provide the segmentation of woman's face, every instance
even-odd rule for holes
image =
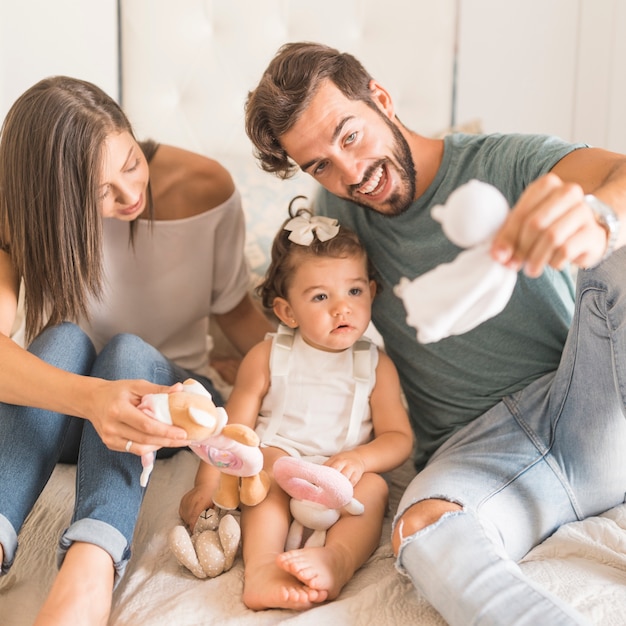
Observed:
[[[101,179],[98,192],[102,217],[113,218],[125,221],[132,221],[141,215],[146,207],[146,199],[149,176],[149,167],[146,159],[140,147],[130,133],[124,132],[110,134],[104,143]]]

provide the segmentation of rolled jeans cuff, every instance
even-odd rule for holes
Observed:
[[[3,556],[1,566],[1,574],[6,574],[13,563],[18,543],[17,535],[12,525],[6,517],[0,514],[0,545],[2,546]]]
[[[115,569],[115,585],[121,580],[130,557],[130,548],[123,534],[112,526],[102,521],[85,518],[74,523],[64,532],[59,541],[58,556],[58,566],[60,567],[70,546],[75,542],[83,542],[98,546],[110,555]]]

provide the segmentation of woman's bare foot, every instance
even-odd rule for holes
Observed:
[[[38,615],[34,626],[52,626],[72,624],[74,626],[106,626],[110,612],[114,578],[114,568],[111,558],[107,552],[92,544],[77,542],[70,547],[48,596]]]
[[[327,599],[333,599],[337,597],[343,587],[351,578],[354,573],[349,560],[347,561],[341,551],[327,546],[313,547],[291,550],[280,554],[276,560],[279,567],[295,577],[305,585],[315,590],[327,592]]]
[[[324,602],[327,598],[327,593],[323,590],[310,588],[285,570],[279,567],[273,560],[261,566],[258,564],[253,568],[246,566],[243,596],[243,600],[247,607],[254,610],[261,610],[271,608],[280,608],[298,610],[306,610],[319,603]]]

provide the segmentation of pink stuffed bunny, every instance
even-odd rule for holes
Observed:
[[[286,550],[294,549],[302,546],[313,547],[325,545],[326,531],[339,519],[342,510],[354,515],[361,515],[364,509],[362,504],[353,497],[353,487],[349,480],[337,470],[329,466],[321,465],[293,457],[284,456],[278,459],[274,464],[274,477],[278,484],[291,498],[290,509],[294,519],[291,525],[285,545]],[[304,540],[307,528],[313,532]]]

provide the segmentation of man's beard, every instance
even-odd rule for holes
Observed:
[[[394,167],[399,174],[401,183],[400,188],[391,195],[383,206],[370,204],[367,201],[367,196],[355,190],[351,192],[348,199],[364,208],[369,209],[390,217],[401,215],[409,208],[415,198],[416,188],[416,172],[414,163],[408,143],[398,128],[387,118],[381,115],[391,130],[394,138],[393,155],[396,163]],[[390,162],[387,160],[381,160],[370,167],[363,177],[366,181],[382,164],[386,164],[388,169]]]

